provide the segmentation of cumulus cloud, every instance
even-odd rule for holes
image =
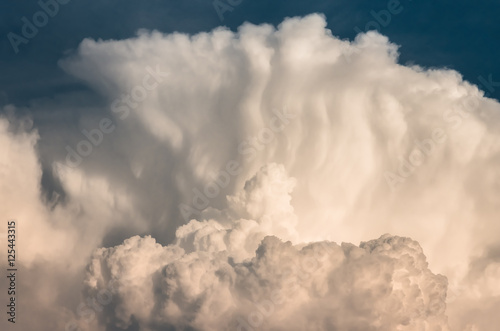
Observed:
[[[327,232],[337,241],[347,240],[357,242],[388,232],[410,235],[430,249],[440,253],[430,257],[432,265],[454,268],[479,244],[469,232],[479,231],[477,219],[488,228],[498,226],[494,219],[496,200],[486,201],[479,192],[489,191],[491,198],[497,190],[486,177],[498,178],[493,161],[497,158],[499,145],[492,123],[498,123],[498,103],[483,97],[477,87],[463,81],[459,73],[449,70],[427,70],[399,65],[397,61],[397,46],[375,32],[361,34],[351,43],[334,38],[320,15],[288,19],[276,30],[272,26],[244,24],[236,33],[223,29],[191,36],[180,34],[164,35],[157,32],[141,32],[137,38],[120,41],[84,41],[75,55],[61,62],[64,69],[84,80],[112,101],[122,100],[110,108],[118,115],[125,109],[157,140],[165,145],[161,148],[175,163],[169,161],[165,180],[183,203],[192,203],[195,189],[203,190],[231,159],[242,164],[241,170],[217,196],[210,199],[210,206],[222,207],[225,195],[232,193],[263,165],[273,161],[282,164],[298,182],[293,198],[299,221],[297,227],[303,239],[318,240]],[[129,105],[123,97],[142,81],[147,66],[170,74],[142,102]],[[277,109],[295,117],[286,120],[286,125],[265,145],[259,131],[268,126]],[[134,162],[129,168],[140,169],[148,168],[148,158],[138,159],[137,150],[124,145],[121,152]],[[177,206],[170,206],[170,219],[179,219]],[[489,245],[498,239],[494,236],[487,239]],[[135,121],[117,122],[126,126]],[[488,204],[478,211],[477,204]],[[454,241],[443,247],[443,240]],[[456,241],[463,243],[457,250]],[[451,229],[450,224],[462,224]]]
[[[35,127],[0,119],[0,144],[7,153],[2,156],[2,217],[18,219],[22,236],[20,261],[26,268],[26,285],[37,299],[27,310],[41,322],[26,321],[25,329],[62,330],[73,320],[90,329],[178,327],[203,329],[232,328],[239,320],[245,321],[274,290],[287,289],[279,271],[314,256],[325,256],[306,280],[294,268],[287,277],[298,277],[295,300],[284,302],[262,320],[262,328],[418,330],[446,329],[445,279],[430,272],[418,243],[424,248],[432,271],[448,277],[448,313],[453,330],[496,330],[495,312],[499,300],[497,247],[500,236],[498,216],[500,142],[498,132],[500,105],[454,71],[398,64],[398,47],[376,32],[360,34],[351,42],[334,37],[320,14],[302,18],[288,18],[279,26],[243,24],[236,33],[223,28],[193,36],[142,31],[131,39],[104,41],[84,40],[73,54],[60,62],[63,69],[86,83],[107,101],[107,108],[85,106],[86,99],[76,94],[33,104],[26,110],[33,114]],[[47,172],[60,187],[61,199],[44,200],[40,183]],[[51,123],[38,117],[53,112],[80,117],[73,133],[67,122]],[[77,167],[66,162],[68,147],[82,158]],[[83,297],[77,295],[89,259],[91,263]],[[114,131],[102,132],[102,119],[110,120]],[[414,238],[380,237],[384,232]],[[356,247],[334,242],[368,242]],[[327,247],[328,253],[313,253]]]
[[[435,275],[429,270],[420,246],[409,238],[386,236],[357,246],[350,244],[337,245],[331,242],[313,243],[300,248],[274,237],[265,237],[252,259],[241,263],[234,262],[228,251],[221,251],[216,254],[201,252],[187,254],[177,246],[162,247],[151,238],[132,237],[119,246],[99,251],[94,255],[87,294],[97,296],[111,281],[113,285],[109,291],[117,302],[108,318],[117,326],[125,329],[135,323],[142,330],[189,329],[206,330],[437,330],[448,330],[445,308],[447,282],[445,276]]]
[[[112,191],[106,179],[90,176],[78,170],[71,170],[59,165],[58,175],[63,182],[68,201],[63,204],[56,195],[49,201],[42,195],[41,186],[42,169],[37,149],[38,132],[31,128],[32,122],[29,117],[17,117],[15,107],[7,106],[5,110],[9,117],[0,117],[0,146],[3,152],[0,164],[0,188],[2,202],[0,212],[5,221],[13,219],[16,223],[16,233],[15,252],[17,267],[19,271],[17,279],[17,299],[24,303],[17,309],[36,317],[32,319],[18,319],[17,323],[24,329],[63,330],[67,322],[73,316],[67,309],[80,300],[80,284],[83,279],[82,272],[92,251],[101,244],[102,236],[118,221],[123,222],[125,215],[134,213],[126,195]],[[0,254],[2,268],[7,269],[7,250],[3,249]],[[0,284],[3,288],[7,288],[7,278],[3,277]],[[29,294],[32,299],[24,301],[23,295]],[[3,318],[2,323],[10,324]]]
[[[274,206],[261,212],[257,220],[233,219],[227,228],[215,220],[193,221],[177,230],[177,242],[171,246],[162,246],[150,237],[133,237],[116,247],[100,249],[93,256],[86,282],[88,297],[112,296],[114,303],[108,316],[114,326],[126,329],[134,323],[142,330],[188,329],[207,330],[447,330],[446,305],[447,279],[430,271],[422,250],[418,243],[410,239],[385,235],[376,240],[362,243],[359,247],[349,244],[337,245],[331,241],[297,245],[267,235],[274,224],[282,221],[281,217],[272,218],[276,210],[288,209]],[[275,201],[274,197],[262,193],[277,185],[276,177],[284,176],[284,168],[273,164],[263,169],[245,185],[245,190],[238,195],[252,198],[242,201],[233,196],[228,199],[251,207],[264,206]],[[264,176],[275,182],[270,186]],[[281,185],[288,185],[287,181],[281,181]]]

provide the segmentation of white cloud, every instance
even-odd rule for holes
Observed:
[[[111,301],[99,315],[102,323],[117,324],[139,323],[153,329],[153,323],[167,324],[202,323],[209,329],[232,320],[226,313],[244,318],[266,289],[258,275],[237,274],[255,263],[264,263],[255,251],[267,235],[281,239],[266,239],[260,249],[271,246],[290,255],[292,260],[307,253],[307,241],[361,242],[389,233],[412,238],[422,245],[433,272],[445,275],[449,281],[448,316],[454,329],[494,330],[499,293],[496,281],[499,260],[491,252],[500,239],[499,206],[500,174],[498,168],[500,145],[498,129],[500,106],[454,71],[403,66],[397,63],[397,46],[375,32],[360,34],[352,43],[333,37],[321,15],[286,19],[278,28],[245,24],[235,33],[222,28],[192,36],[143,31],[136,38],[114,41],[84,40],[74,55],[60,62],[63,68],[109,100],[110,109],[83,109],[78,129],[94,129],[103,117],[112,118],[116,127],[76,169],[54,166],[66,199],[51,205],[41,200],[40,184],[43,162],[64,161],[66,144],[75,147],[85,136],[71,132],[64,123],[40,128],[41,139],[27,126],[9,130],[7,120],[0,120],[0,144],[3,151],[0,172],[2,191],[1,217],[18,219],[20,224],[22,261],[26,268],[26,286],[37,299],[26,309],[41,322],[25,321],[27,329],[62,330],[70,319],[97,316],[83,306],[77,294],[90,253],[100,246],[113,246],[134,234],[152,234],[161,245],[135,237],[114,248],[99,250],[94,258],[108,264],[113,276],[138,275],[122,283],[116,293],[123,301]],[[413,330],[444,324],[444,279],[431,275],[413,241],[392,238],[394,253],[408,250],[418,266],[387,251],[368,254],[365,248],[331,247],[348,263],[337,268],[329,265],[314,274],[319,283],[303,281],[297,307],[289,302],[265,321],[272,326],[288,326],[286,316],[294,316],[295,323],[328,323],[340,326],[390,325],[407,320]],[[334,320],[322,315],[325,303],[309,293],[332,277],[354,292],[332,299],[339,318]],[[139,103],[127,99],[153,67],[162,82]],[[35,103],[31,110],[35,117],[49,108],[68,115],[80,97],[71,95],[49,103]],[[230,169],[236,170],[208,201],[208,209],[196,208],[197,193],[221,179],[220,172]],[[162,279],[179,291],[179,299],[151,298],[147,291]],[[365,313],[357,288],[365,289],[380,318]],[[94,267],[87,284],[89,289],[100,289],[106,275]],[[375,264],[403,282],[397,285],[375,277]],[[268,141],[263,134],[277,116],[283,125]],[[377,292],[392,286],[407,294],[394,300]],[[347,275],[371,276],[380,283],[352,283]],[[246,296],[235,280],[249,283],[256,300]],[[220,297],[208,294],[200,311],[194,297],[214,290]],[[186,222],[179,206],[190,206],[192,222]],[[261,271],[274,278],[277,271],[265,264]],[[406,276],[421,287],[410,293]],[[168,264],[172,276],[154,274]],[[228,279],[217,275],[220,267],[228,269]],[[402,309],[393,314],[385,314],[391,304]],[[368,257],[357,259],[348,254],[360,251]],[[193,279],[174,276],[188,274],[192,265]],[[85,326],[97,330],[97,318]],[[152,263],[139,262],[142,252]],[[402,276],[397,267],[412,269]],[[298,307],[306,307],[298,317]]]
[[[227,228],[215,220],[193,221],[177,230],[177,244],[162,247],[151,237],[133,237],[116,247],[98,250],[94,255],[86,282],[88,297],[97,297],[99,293],[108,290],[113,299],[107,318],[110,327],[117,326],[126,329],[134,323],[142,330],[186,329],[211,330],[447,330],[446,303],[447,279],[430,271],[422,250],[418,243],[409,239],[387,235],[359,245],[320,242],[294,246],[273,236],[267,236],[271,223],[280,223],[283,219],[261,216],[273,215],[280,207],[259,213],[256,221],[236,218],[230,221]],[[262,194],[262,190],[269,190],[268,180],[284,175],[283,168],[274,165],[264,169],[245,185],[245,191],[237,196],[258,197],[260,207],[276,201],[274,196]],[[251,198],[244,201],[229,197],[253,208],[255,200]],[[288,181],[281,181],[282,185],[286,187]],[[241,226],[248,223],[254,223],[249,227]]]
[[[404,238],[385,236],[358,247],[350,244],[339,245],[329,242],[310,244],[300,249],[273,237],[266,237],[257,251],[257,256],[244,263],[231,263],[226,252],[210,256],[200,253],[185,255],[172,261],[174,247],[158,247],[154,250],[140,249],[154,244],[154,239],[134,237],[127,240],[125,244],[99,253],[95,258],[93,266],[104,265],[104,269],[92,270],[91,281],[96,284],[103,284],[111,278],[117,281],[115,296],[117,304],[111,315],[121,327],[129,327],[133,316],[142,330],[157,330],[172,327],[179,329],[190,327],[201,330],[251,330],[255,329],[292,330],[422,330],[447,329],[447,320],[445,315],[446,277],[433,275],[426,267],[425,259],[416,242]],[[148,266],[139,269],[135,259],[139,259]],[[89,295],[98,291],[100,287],[89,288]],[[158,251],[162,251],[165,260],[158,260]],[[121,272],[116,270],[115,265],[123,266]]]

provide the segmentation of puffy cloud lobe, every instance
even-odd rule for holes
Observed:
[[[233,261],[229,251],[210,253],[198,251],[186,255],[176,246],[160,246],[150,237],[132,237],[119,246],[98,251],[94,256],[89,277],[89,293],[98,292],[101,286],[112,280],[116,283],[114,295],[117,303],[113,312],[117,325],[125,329],[130,326],[133,318],[142,330],[179,329],[193,328],[199,330],[442,330],[448,330],[445,307],[447,281],[445,277],[433,274],[428,268],[420,246],[410,239],[386,235],[378,239],[357,246],[350,244],[339,245],[329,242],[307,244],[301,248],[273,237],[265,237],[253,258],[239,263]]]
[[[254,214],[256,220],[235,218],[223,225],[216,220],[193,221],[177,230],[177,243],[167,246],[158,245],[153,238],[136,236],[126,240],[122,245],[97,250],[93,257],[86,282],[88,296],[93,297],[112,283],[115,304],[109,313],[116,326],[127,329],[134,321],[143,330],[194,328],[198,330],[246,330],[261,329],[284,330],[447,330],[446,303],[447,279],[430,271],[421,247],[413,240],[387,235],[359,246],[324,242],[296,245],[267,234],[274,227],[266,223],[280,223],[282,219],[269,216],[284,211],[293,213],[288,196],[294,181],[287,178],[283,167],[272,164],[261,169],[258,174],[248,181],[242,191],[227,199],[244,215]],[[284,193],[283,204],[267,205],[275,201],[276,192]],[[237,216],[236,210],[225,210],[221,214]],[[243,227],[241,222],[254,222],[251,227]]]
[[[294,179],[288,177],[283,166],[273,163],[261,168],[259,172],[245,184],[244,188],[235,195],[227,197],[229,207],[221,211],[211,208],[204,212],[206,220],[200,221],[193,220],[176,230],[177,244],[189,253],[196,251],[204,251],[210,253],[226,250],[232,251],[232,258],[242,260],[252,255],[260,242],[265,235],[275,235],[288,240],[297,240],[298,235],[294,228],[297,218],[291,205],[291,194],[295,183]]]

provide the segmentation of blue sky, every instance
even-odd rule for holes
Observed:
[[[195,0],[189,1],[161,0],[134,1],[130,0],[72,0],[59,5],[58,13],[48,18],[47,22],[28,43],[19,45],[17,54],[7,36],[10,32],[22,36],[23,16],[32,22],[33,15],[42,9],[37,1],[3,2],[1,10],[2,16],[0,28],[2,37],[0,71],[0,102],[23,106],[38,98],[51,98],[60,93],[85,89],[85,87],[66,74],[58,67],[57,62],[77,46],[85,38],[120,39],[132,36],[141,28],[166,32],[178,31],[192,34],[201,31],[209,31],[222,24],[234,30],[244,22],[278,24],[286,17],[303,15],[315,12],[323,13],[333,34],[348,39],[354,38],[356,31],[377,28],[372,22],[377,22],[376,14],[387,10],[391,1],[384,0],[362,1],[358,0],[348,1],[232,0],[223,3],[232,8],[222,13],[223,21],[218,15],[213,2],[209,0]],[[494,82],[498,81],[500,47],[497,41],[500,35],[498,20],[500,12],[500,3],[492,1],[435,1],[401,0],[395,14],[390,14],[390,21],[380,13],[378,29],[400,47],[400,62],[417,64],[426,67],[445,67],[457,70],[468,80],[476,85],[481,83],[480,75],[487,81],[489,74]],[[480,88],[496,99],[500,99],[500,89],[482,84]]]

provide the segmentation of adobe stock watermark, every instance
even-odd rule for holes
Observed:
[[[155,70],[149,66],[145,68],[147,73],[143,76],[141,83],[130,89],[129,93],[125,94],[114,100],[111,104],[111,111],[119,115],[120,120],[125,120],[129,115],[132,109],[136,109],[149,95],[150,93],[158,87],[169,74],[161,71],[158,64]],[[102,118],[99,122],[98,128],[87,130],[82,130],[82,134],[87,138],[78,142],[75,148],[68,145],[65,148],[67,152],[65,160],[66,166],[73,168],[78,167],[86,156],[87,158],[93,151],[93,149],[99,146],[103,142],[105,134],[110,134],[115,130],[116,126],[114,122],[109,118]]]
[[[365,32],[371,30],[375,30],[380,31],[382,27],[386,27],[392,22],[392,17],[399,14],[405,9],[399,0],[388,0],[386,7],[386,9],[383,9],[377,12],[373,10],[370,11],[370,15],[375,19],[366,23],[363,32],[358,26],[354,27],[354,32],[360,33]],[[407,0],[411,2],[413,0]]]
[[[67,322],[65,326],[65,331],[79,331],[84,329],[80,325],[84,323],[89,324],[95,320],[97,314],[102,312],[105,306],[109,305],[113,299],[113,293],[116,289],[116,280],[110,280],[105,288],[98,291],[95,296],[86,298],[85,302],[81,302],[78,306],[76,312],[78,317],[78,321],[74,320]]]
[[[487,89],[490,92],[486,92],[485,90],[485,95],[487,98],[490,94],[495,92],[495,87],[500,87],[500,82],[497,82],[493,81],[493,78],[491,72],[488,76],[488,78],[485,78],[481,75],[477,77],[480,83],[479,85]]]
[[[400,187],[411,175],[415,173],[416,169],[423,165],[427,159],[429,159],[440,144],[441,145],[448,140],[448,134],[444,128],[438,127],[433,130],[430,138],[425,139],[421,142],[416,140],[413,148],[406,158],[399,156],[399,165],[395,171],[386,171],[383,176],[390,188],[394,191]],[[460,107],[447,110],[442,115],[442,119],[451,129],[456,130],[462,125],[463,121],[462,119],[470,117],[470,113],[476,111],[479,104],[477,99],[465,99],[461,104]]]
[[[480,103],[480,98],[476,97],[469,97],[461,102],[460,107],[456,108],[449,109],[443,113],[443,120],[449,124],[451,128],[455,130],[462,126],[463,121],[469,119],[472,114],[478,111]],[[479,81],[478,86],[485,89],[484,97],[488,97],[496,91],[496,87],[500,87],[500,82],[495,82],[493,79],[492,74],[489,74],[487,78],[485,78],[481,75],[477,77],[478,81]]]
[[[414,173],[417,168],[423,164],[426,159],[431,155],[438,145],[442,144],[447,140],[448,136],[443,128],[434,128],[431,138],[426,139],[422,142],[415,141],[415,147],[407,158],[400,158],[400,164],[396,171],[385,171],[384,177],[388,185],[394,190],[398,188],[403,183]],[[480,98],[472,96],[462,100],[459,107],[454,107],[443,112],[442,117],[444,123],[453,130],[459,129],[466,120],[479,110],[480,102]],[[478,76],[479,83],[478,85],[488,90],[484,95],[486,97],[495,92],[495,88],[500,87],[500,83],[493,80],[492,73],[486,79],[482,75]]]
[[[41,9],[32,15],[31,20],[24,16],[21,19],[23,25],[21,29],[21,35],[13,32],[8,32],[7,37],[16,55],[19,51],[19,46],[22,44],[28,44],[30,40],[36,37],[40,29],[46,26],[51,18],[55,17],[59,13],[60,5],[68,4],[71,0],[41,0],[37,2]]]
[[[206,184],[202,190],[195,188],[191,191],[193,192],[192,204],[188,205],[181,203],[179,208],[185,221],[189,223],[192,214],[199,214],[210,205],[210,200],[215,198],[220,194],[221,190],[227,187],[230,183],[233,177],[241,173],[242,170],[241,165],[237,160],[231,160],[226,163],[223,169],[216,174],[212,175],[213,180]],[[296,115],[285,108],[281,110],[273,110],[273,115],[269,121],[267,126],[259,130],[257,134],[244,140],[239,144],[237,149],[239,154],[244,156],[246,162],[250,162],[258,156],[258,152],[264,150],[265,146],[269,144],[276,139],[276,135],[282,132],[285,128]]]
[[[292,268],[286,269],[280,277],[282,281],[280,289],[275,290],[270,292],[268,298],[254,303],[254,309],[247,315],[246,320],[238,316],[236,331],[249,331],[260,330],[264,325],[266,318],[270,318],[277,310],[281,306],[294,299],[294,295],[299,291],[299,284],[309,279],[314,273],[318,271],[323,264],[325,259],[334,251],[327,241],[314,244],[320,246],[320,250],[312,250],[314,255],[301,260],[300,263],[294,260]]]
[[[229,13],[233,11],[235,7],[239,6],[243,1],[244,0],[214,0],[212,4],[221,22],[224,20],[224,13],[229,11]]]
[[[386,8],[379,11],[371,10],[370,14],[373,18],[373,20],[368,21],[365,25],[363,30],[357,26],[354,27],[354,31],[358,34],[372,30],[380,31],[383,27],[387,27],[391,22],[393,17],[399,14],[405,9],[399,0],[388,0]],[[350,62],[350,56],[354,53],[359,53],[362,47],[358,46],[348,45],[342,45],[342,53],[347,62]],[[406,0],[411,2],[413,0]]]
[[[389,186],[394,190],[398,188],[400,184],[404,183],[415,171],[420,166],[424,163],[426,159],[430,157],[435,150],[437,146],[443,144],[447,139],[447,133],[441,128],[435,128],[432,132],[431,137],[420,141],[416,140],[413,148],[406,158],[400,158],[400,164],[395,172],[387,171],[384,173],[384,177]]]

